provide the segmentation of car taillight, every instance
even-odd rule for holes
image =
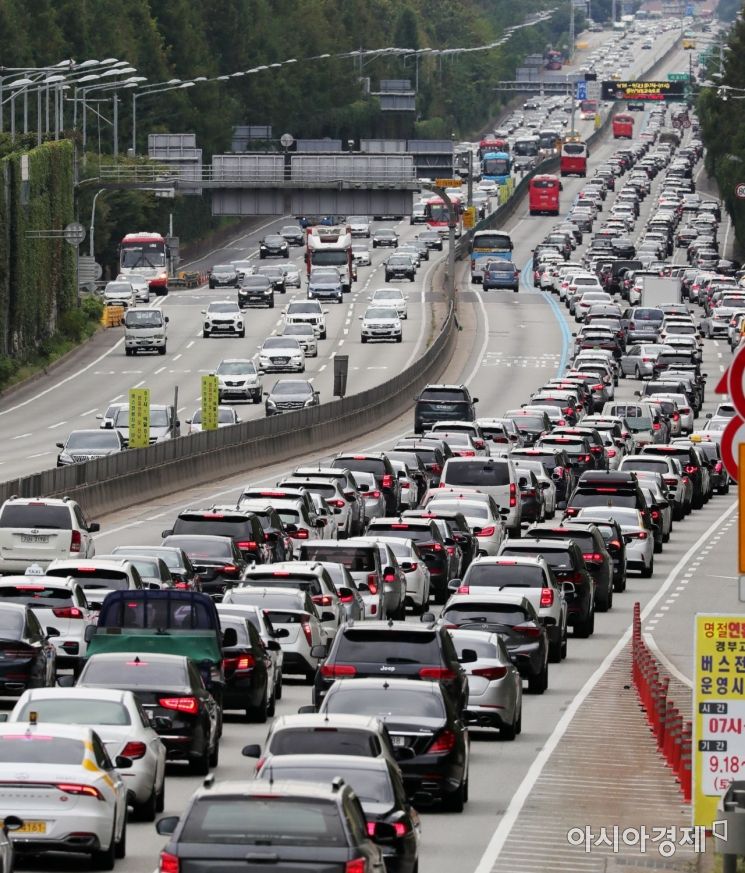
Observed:
[[[586,562],[595,563],[603,563],[603,556],[599,553],[583,553],[583,557]]]
[[[94,786],[77,783],[56,783],[55,787],[66,794],[80,796],[85,796],[92,797],[98,800],[104,801],[104,798],[100,791]]]
[[[674,487],[677,485],[677,481],[675,478],[669,477],[664,477],[663,480],[664,484],[670,487]]]
[[[356,667],[352,665],[340,664],[324,664],[320,669],[321,675],[325,678],[354,677],[357,673]]]
[[[693,465],[687,465],[683,468],[687,474],[692,475],[696,473],[697,467]]]
[[[366,873],[367,869],[367,863],[365,858],[357,858],[346,863],[345,869],[345,873]],[[174,872],[178,873],[178,871]]]
[[[345,604],[353,602],[354,598],[353,594],[349,593],[351,594],[344,595],[340,595],[339,599],[341,603]]]
[[[513,507],[517,506],[517,489],[515,483],[510,483],[509,488],[509,506]]]
[[[254,541],[240,541],[236,543],[237,548],[242,551],[254,551],[258,548],[258,544]]]
[[[179,857],[163,850],[160,854],[159,873],[180,873],[180,864]],[[364,869],[360,873],[364,873]]]
[[[234,574],[239,570],[236,566],[232,564],[226,564],[221,568],[220,572],[227,574]]]
[[[658,519],[660,518],[660,514],[659,510],[655,509],[651,509],[651,518],[654,519]]]
[[[161,707],[190,715],[194,715],[198,713],[199,707],[197,698],[191,697],[177,697],[161,698],[157,701]]]
[[[524,498],[531,497],[535,497],[536,495],[536,490],[534,489],[526,489],[521,492],[521,496]]]
[[[496,526],[492,525],[481,529],[476,535],[478,537],[492,537],[495,533]]]
[[[419,677],[422,679],[439,680],[437,681],[451,680],[455,678],[455,674],[450,668],[436,667],[424,667],[419,670]]]
[[[182,582],[176,582],[174,586],[175,589],[184,590],[189,589],[190,585],[186,582],[180,581]]]
[[[648,535],[646,531],[638,531],[630,534],[631,537],[634,538],[642,539],[643,540],[648,538]]]
[[[715,465],[715,472],[719,474],[721,473],[723,469],[723,465],[722,461],[717,461]]]
[[[619,540],[615,539],[608,541],[608,544],[609,550],[618,550],[621,548],[621,544]]]
[[[565,515],[570,516],[568,517],[573,517],[577,515],[579,510],[575,507],[567,507],[565,510]]]
[[[366,492],[366,496],[368,496],[374,499],[379,499],[381,496],[381,492],[377,490],[375,490],[371,492]]]
[[[391,825],[394,829],[396,838],[400,838],[406,835],[408,831],[408,825],[404,822],[396,822]],[[368,836],[373,837],[376,835],[378,822],[373,822],[367,821],[366,826]]]
[[[381,482],[381,487],[384,489],[389,489],[393,488],[394,477],[390,474],[383,474]]]
[[[653,430],[658,431],[661,429],[661,424],[658,422],[654,422],[652,426]]]
[[[672,415],[672,420],[674,421],[678,421],[680,418],[680,416],[678,412],[674,412]]]
[[[296,539],[309,539],[309,533],[307,529],[303,528],[299,528],[295,531],[290,533],[290,537]]]
[[[454,453],[461,457],[474,457],[475,455],[475,451],[471,450],[461,450]]]
[[[343,508],[345,505],[345,500],[338,498],[334,499],[328,500],[329,505],[338,508]]]
[[[71,619],[80,619],[84,618],[83,612],[78,607],[59,607],[52,610],[55,617]]]
[[[608,449],[607,452],[609,458],[612,458],[616,456],[616,450],[614,449]]]
[[[332,599],[330,595],[316,595],[311,598],[313,603],[317,605],[326,606],[332,606]]]
[[[542,631],[540,627],[532,624],[522,624],[513,626],[513,630],[529,638],[537,638],[541,636]]]
[[[307,641],[308,645],[313,645],[312,633],[312,629],[311,625],[309,621],[305,620],[306,621],[302,621],[301,626]]]
[[[245,671],[251,669],[255,666],[255,658],[251,655],[244,656],[223,658],[223,669],[230,669],[238,671]]]
[[[565,415],[571,415],[573,410],[572,409],[571,407],[565,407],[563,411]]]
[[[120,753],[121,756],[132,759],[140,759],[146,754],[147,748],[144,742],[130,741],[125,746]]]
[[[374,595],[378,593],[378,586],[379,584],[377,576],[375,573],[369,573],[367,579],[367,583],[370,593]]]
[[[551,588],[544,588],[541,590],[540,603],[540,607],[549,607],[553,605],[554,601],[554,590]]]
[[[471,671],[471,675],[486,678],[489,682],[506,677],[507,672],[507,666],[501,666],[499,667],[491,667],[477,668]]]
[[[82,547],[82,540],[81,533],[76,530],[72,531],[70,551],[73,552],[80,552]]]
[[[442,466],[436,463],[434,463],[429,465],[429,470],[434,474],[438,476],[442,473]]]
[[[591,453],[599,453],[603,451],[603,447],[595,445],[590,448]]]
[[[384,583],[391,583],[395,582],[396,578],[395,572],[389,572],[384,574],[383,579]]]
[[[436,737],[427,752],[427,754],[439,754],[449,752],[454,748],[456,741],[456,736],[454,732],[449,730],[444,730]]]

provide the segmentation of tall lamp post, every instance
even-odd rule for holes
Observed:
[[[178,79],[173,79],[166,82],[160,83],[156,83],[141,90],[132,92],[132,151],[136,156],[136,102],[138,98],[153,94],[164,93],[170,91],[186,89],[194,86],[196,81],[182,81]],[[161,84],[165,87],[156,87]]]

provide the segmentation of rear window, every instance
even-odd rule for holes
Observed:
[[[448,623],[461,626],[468,625],[500,625],[510,627],[517,625],[530,619],[521,606],[516,604],[496,604],[462,603],[443,611],[442,618]]]
[[[570,552],[565,549],[555,549],[537,546],[533,549],[521,546],[521,548],[511,549],[507,547],[503,550],[502,554],[506,556],[511,555],[520,556],[535,555],[543,557],[549,566],[554,570],[569,570],[574,568],[572,557]]]
[[[386,473],[385,463],[382,459],[372,458],[365,458],[361,459],[355,458],[339,458],[334,464],[335,467],[370,473],[377,475],[382,475]]]
[[[196,802],[192,808],[179,837],[183,842],[199,844],[232,844],[270,846],[312,846],[347,847],[347,838],[336,804],[316,798],[308,799],[273,797],[224,796],[219,798],[207,798]]]
[[[0,528],[71,529],[71,513],[69,508],[65,506],[38,504],[7,504],[0,515]]]
[[[281,758],[275,758],[258,778],[268,781],[287,778],[296,781],[330,784],[335,777],[340,776],[351,786],[361,803],[379,803],[392,804],[394,800],[390,776],[387,769],[358,768],[346,763],[339,765],[326,761],[327,767],[320,764],[314,766],[293,764],[289,767],[283,766]]]
[[[464,401],[464,396],[462,391],[457,389],[444,389],[425,388],[421,393],[420,400],[455,401]]]
[[[368,527],[368,536],[378,536],[395,537],[403,539],[408,539],[418,542],[430,542],[434,539],[430,526],[412,525],[405,522],[388,524],[384,523],[381,524],[374,522]]]
[[[77,740],[32,733],[28,735],[24,733],[0,736],[0,763],[28,764],[69,765],[80,765],[84,758],[85,750],[83,742]]]
[[[376,570],[373,547],[337,547],[321,545],[303,545],[301,549],[299,560],[308,561],[329,561],[343,564],[351,572],[372,572]]]
[[[50,699],[36,698],[23,707],[18,716],[18,721],[28,721],[30,711],[36,712],[41,723],[51,722],[68,724],[125,726],[131,724],[129,713],[125,705],[117,701],[81,698]]]
[[[505,463],[485,462],[460,462],[448,461],[442,480],[449,485],[457,485],[469,487],[476,487],[485,486],[489,487],[510,485],[510,475],[509,466]]]
[[[98,627],[107,627],[169,629],[212,630],[214,626],[211,615],[203,603],[186,600],[165,598],[132,599],[128,598],[112,604],[107,603],[99,617]]]
[[[168,538],[164,541],[164,545],[181,548],[192,559],[198,563],[199,559],[210,558],[224,558],[232,556],[232,550],[229,542],[217,540],[207,540],[200,536],[192,539],[184,538],[180,537]]]
[[[349,755],[365,757],[375,757],[379,754],[378,743],[374,735],[367,732],[347,728],[325,727],[310,727],[306,728],[296,728],[278,731],[271,739],[269,749],[272,754],[280,755],[293,754],[328,754]],[[284,827],[286,823],[282,822],[280,827]]]
[[[194,534],[220,536],[228,536],[232,538],[237,538],[243,536],[250,536],[252,532],[252,525],[243,518],[237,519],[217,518],[192,515],[179,517],[174,524],[173,531],[175,535]]]
[[[571,507],[592,507],[615,506],[634,508],[637,506],[637,499],[635,494],[627,492],[623,493],[616,492],[606,493],[600,493],[594,490],[580,492],[580,491],[575,492],[570,501]]]
[[[581,549],[585,551],[590,551],[594,545],[594,536],[589,532],[579,530],[575,531],[568,531],[565,529],[554,533],[547,531],[540,531],[540,538],[550,539],[554,537],[562,539],[570,539],[578,543]]]
[[[280,609],[270,608],[264,612],[273,624],[284,624],[288,625],[297,624],[301,624],[306,618],[305,614],[301,612],[292,612],[284,611]],[[281,595],[276,596],[272,595],[262,599],[261,606],[272,603],[278,606],[281,599]]]
[[[148,688],[181,688],[190,684],[188,679],[185,659],[171,662],[159,660],[151,661],[144,657],[123,655],[122,658],[100,660],[94,656],[88,660],[79,680],[80,686],[121,687],[132,689],[139,687]]]
[[[622,470],[635,470],[666,473],[670,467],[665,461],[661,460],[632,459],[628,461],[624,460]]]
[[[651,308],[639,308],[633,311],[633,320],[650,321],[662,321],[664,314],[661,309]]]
[[[117,570],[109,570],[96,567],[88,568],[84,567],[69,567],[51,568],[46,571],[49,576],[72,577],[79,580],[80,584],[86,588],[96,589],[127,590],[129,586],[129,579],[126,572]]]
[[[349,630],[340,636],[336,657],[340,662],[350,658],[352,662],[373,662],[402,664],[431,663],[439,663],[441,659],[437,633],[433,631],[419,631],[413,632],[393,630],[377,631],[361,629]]]
[[[301,577],[293,576],[288,573],[283,574],[279,573],[275,575],[271,572],[260,574],[252,573],[249,577],[243,580],[242,585],[249,587],[253,585],[262,586],[291,588],[297,590],[305,591],[313,595],[317,595],[322,594],[322,590],[321,585],[317,578]]]
[[[513,587],[543,587],[545,583],[544,575],[541,568],[532,566],[500,564],[472,564],[469,568],[463,581],[464,585],[472,586]]]
[[[431,693],[427,688],[420,691],[396,688],[368,688],[363,690],[353,687],[356,683],[346,683],[340,691],[329,695],[326,710],[331,713],[342,713],[371,716],[385,718],[394,713],[409,716],[415,715],[424,718],[444,718],[446,714],[441,697]]]
[[[0,601],[5,600],[34,607],[57,607],[61,604],[73,602],[71,592],[65,588],[57,588],[47,584],[20,583],[15,585],[6,585],[0,586]]]

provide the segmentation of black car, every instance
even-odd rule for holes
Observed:
[[[274,291],[283,294],[286,292],[286,277],[282,265],[266,265],[258,267],[254,275],[263,277],[269,280]]]
[[[372,239],[372,247],[375,248],[381,246],[397,248],[398,246],[398,235],[393,229],[379,228],[373,232]]]
[[[285,238],[279,234],[269,234],[261,240],[259,248],[259,254],[260,260],[271,256],[285,258],[289,256],[289,245]]]
[[[640,512],[647,523],[651,523],[651,515],[644,496],[633,471],[588,471],[581,476],[574,492],[571,496],[566,509],[566,515],[576,516],[581,508],[600,508],[612,505],[636,509]]]
[[[265,305],[268,308],[274,308],[274,291],[272,283],[268,277],[259,275],[250,275],[244,277],[238,290],[238,303],[241,308],[247,307],[253,304]]]
[[[414,429],[417,435],[427,430],[428,426],[438,421],[474,421],[476,417],[475,405],[479,399],[471,396],[467,388],[463,385],[430,384],[426,386],[415,399],[415,414]]]
[[[225,591],[239,583],[247,564],[240,551],[229,536],[189,535],[168,535],[160,545],[181,548],[189,557],[200,579],[202,591],[217,601],[221,601]]]
[[[534,526],[527,531],[526,536],[542,540],[553,539],[571,539],[580,547],[587,570],[593,578],[595,593],[595,604],[598,611],[606,611],[612,607],[614,587],[613,582],[613,566],[611,557],[605,545],[604,539],[594,524],[585,522],[571,525],[555,525],[547,524]]]
[[[275,707],[274,689],[269,689],[269,660],[267,645],[274,645],[278,651],[281,646],[275,640],[265,644],[254,625],[245,617],[220,613],[220,625],[223,632],[229,628],[234,629],[236,636],[235,644],[231,646],[223,645],[223,668],[225,681],[222,693],[222,701],[223,709],[237,709],[245,712],[247,720],[262,723],[274,715]]]
[[[505,418],[512,420],[523,437],[525,446],[530,447],[534,445],[538,439],[551,431],[552,427],[551,422],[548,416],[545,412],[519,410],[510,410],[505,413]]]
[[[567,623],[573,628],[575,636],[583,638],[590,636],[594,631],[595,598],[593,580],[588,571],[579,546],[572,540],[524,538],[518,541],[510,540],[501,550],[500,555],[509,556],[540,556],[544,558],[559,583],[572,583],[574,591],[564,586],[568,609]]]
[[[344,469],[374,474],[377,484],[384,496],[387,516],[397,513],[400,499],[400,483],[396,471],[385,453],[371,453],[367,454],[338,454],[331,463],[331,467]]]
[[[300,226],[290,225],[281,227],[280,234],[287,242],[290,246],[301,246],[305,244],[305,232]]]
[[[465,596],[455,595],[444,608],[440,618],[442,625],[465,629],[496,633],[501,636],[512,663],[516,666],[522,678],[527,679],[529,693],[542,694],[548,686],[549,642],[546,628],[529,600],[523,597],[518,600],[511,593],[510,598],[500,602],[498,597],[473,595]],[[461,657],[467,653],[463,650]]]
[[[443,251],[443,239],[437,231],[424,231],[418,235],[417,239],[425,244],[428,249],[435,249],[439,251]]]
[[[306,380],[296,379],[280,379],[275,384],[270,392],[264,392],[265,399],[265,411],[267,417],[283,413],[283,412],[320,405],[319,396],[320,392],[314,388],[312,383]]]
[[[613,568],[613,586],[615,592],[623,592],[626,588],[627,576],[626,553],[626,542],[624,538],[622,529],[618,521],[610,517],[605,521],[600,521],[595,518],[592,522],[598,530],[602,536],[611,559]],[[563,526],[584,525],[586,521],[579,519],[567,518],[563,522]]]
[[[87,661],[75,686],[128,690],[132,691],[145,711],[151,716],[153,726],[166,748],[167,759],[187,761],[194,775],[206,775],[210,766],[214,767],[218,764],[221,717],[217,703],[207,689],[197,664],[191,659],[183,656],[144,652],[140,654],[125,652],[92,655]],[[226,636],[227,642],[232,642],[232,637]]]
[[[404,438],[398,441],[394,448],[394,452],[401,451],[411,452],[417,455],[427,472],[429,487],[436,487],[447,459],[454,455],[448,445],[439,440],[421,439],[415,438]]]
[[[20,603],[5,603],[0,606],[0,693],[11,696],[19,695],[28,688],[50,687],[54,684],[56,676],[56,649],[47,636],[60,634],[52,628],[43,628],[31,607]],[[28,577],[30,586],[33,582],[33,577]]]
[[[557,508],[561,509],[565,506],[568,498],[574,490],[576,479],[575,473],[568,456],[564,450],[555,449],[518,447],[512,450],[511,457],[518,466],[522,457],[532,461],[540,461],[547,473],[552,479],[556,488],[556,496]]]
[[[174,535],[205,535],[221,537],[230,537],[235,544],[245,562],[266,563],[270,556],[265,544],[263,528],[258,518],[251,512],[218,508],[190,509],[180,512],[172,527],[161,532],[164,538]]]
[[[456,707],[437,681],[414,683],[406,679],[378,676],[374,678],[336,681],[329,690],[320,713],[368,715],[383,719],[395,749],[407,749],[406,755],[398,758],[406,792],[415,803],[441,802],[446,811],[462,812],[468,797],[469,740],[467,728],[461,716],[461,709]]]
[[[412,258],[405,254],[393,255],[388,258],[385,263],[385,282],[400,278],[414,282],[416,277],[416,269]]]
[[[380,677],[381,673],[389,677],[422,680],[438,680],[454,702],[459,713],[467,702],[468,686],[466,674],[460,665],[452,639],[444,628],[390,621],[369,621],[340,628],[316,674],[313,695],[314,702],[318,707],[334,681],[339,677],[355,678]],[[319,652],[317,657],[324,657],[324,652]]]
[[[285,561],[291,559],[291,546],[289,536],[281,519],[275,509],[268,505],[263,509],[252,508],[252,512],[258,519],[263,530],[264,538],[269,554],[268,559],[270,563]]]
[[[112,550],[112,554],[125,558],[130,555],[157,557],[161,558],[169,569],[175,588],[184,589],[201,590],[201,580],[190,559],[183,549],[170,547],[156,546],[117,546]]]
[[[538,440],[535,447],[547,450],[559,450],[565,452],[571,467],[577,476],[581,476],[586,470],[595,470],[597,462],[591,451],[589,440],[583,436],[557,435],[552,433]]]
[[[403,512],[402,518],[427,518],[444,520],[448,526],[450,534],[461,550],[462,556],[461,568],[460,572],[464,573],[479,551],[478,541],[462,512],[431,507],[421,510],[407,510]]]
[[[706,486],[708,477],[705,477],[703,468],[704,463],[693,446],[682,444],[650,444],[642,447],[641,453],[645,455],[653,455],[676,458],[681,464],[685,475],[691,480],[693,488],[692,507],[700,510],[708,498]]]
[[[263,781],[242,780],[208,784],[196,790],[183,816],[161,817],[156,826],[159,834],[170,837],[160,856],[160,871],[204,871],[216,868],[243,870],[247,873],[262,869],[322,871],[334,873],[386,873],[381,845],[391,843],[396,837],[395,826],[382,823],[376,828],[375,841],[368,836],[367,822],[360,802],[351,787],[342,780],[335,780],[328,785],[275,781],[268,785]]]

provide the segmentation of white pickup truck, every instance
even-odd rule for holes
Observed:
[[[140,309],[129,309],[124,318],[125,334],[125,355],[130,356],[135,355],[142,351],[156,351],[161,355],[165,355],[167,347],[167,324],[169,320],[159,308],[144,308]]]

